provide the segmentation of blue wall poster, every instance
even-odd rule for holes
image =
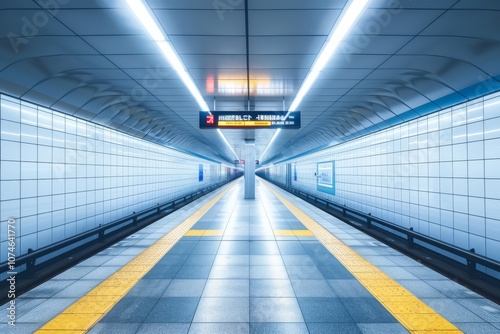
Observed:
[[[297,171],[296,167],[297,163],[293,163],[293,180],[296,181],[297,181]]]
[[[323,162],[317,163],[317,190],[323,192],[335,195],[335,161],[331,161],[329,162]]]
[[[203,164],[199,164],[199,182],[202,182],[203,180]]]

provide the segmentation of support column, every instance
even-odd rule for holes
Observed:
[[[244,167],[245,177],[245,199],[255,199],[255,161],[256,157],[255,148],[255,139],[245,139],[245,163]]]

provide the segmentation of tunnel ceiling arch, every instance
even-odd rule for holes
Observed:
[[[299,107],[302,112],[302,129],[282,131],[267,153],[264,163],[270,163],[347,140],[500,89],[500,2],[481,0],[373,0],[354,29],[331,60]],[[36,1],[3,1],[0,5],[0,90],[4,93],[116,129],[144,139],[225,162],[232,162],[235,156],[215,131],[198,129],[198,105],[151,40],[129,11],[124,1],[70,0]],[[226,1],[172,1],[148,0],[147,4],[170,40],[211,109],[224,110],[280,110],[288,108],[333,26],[346,5],[346,0],[289,1],[248,0],[247,14],[244,0]],[[257,156],[261,155],[273,135],[274,130],[224,130],[224,134],[238,156],[248,136],[255,136]]]

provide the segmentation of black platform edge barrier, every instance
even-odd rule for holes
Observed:
[[[152,223],[177,210],[201,197],[238,179],[243,174],[239,174],[230,179],[198,190],[192,193],[181,196],[170,201],[138,212],[107,224],[102,225],[82,233],[36,250],[29,249],[28,253],[15,257],[15,270],[11,269],[8,261],[0,263],[0,275],[9,277],[13,271],[16,278],[16,297],[33,287],[65,270],[76,263],[89,257],[132,234]],[[0,283],[0,306],[7,301],[8,279],[3,279]],[[36,261],[44,257],[48,258],[38,264]],[[54,267],[44,271],[46,265]],[[64,263],[58,264],[60,259],[64,259]],[[25,283],[20,286],[20,282]]]
[[[397,249],[448,277],[498,303],[500,302],[500,280],[484,271],[486,268],[500,274],[500,262],[476,253],[474,248],[467,250],[414,231],[412,227],[406,228],[349,207],[335,203],[262,176],[257,175],[263,179],[317,207],[356,228]],[[428,254],[434,255],[431,259]]]

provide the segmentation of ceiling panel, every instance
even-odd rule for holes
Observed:
[[[265,0],[252,0],[249,4],[249,9],[253,9],[268,10],[272,9],[277,10],[292,9],[296,10],[327,9],[337,9],[341,10],[346,4],[347,0],[322,0],[308,1],[306,2],[302,0],[275,0],[271,1]]]
[[[261,54],[264,55],[296,55],[316,55],[320,50],[326,40],[326,36],[251,36],[249,39],[249,44],[252,51],[251,55]]]
[[[332,24],[336,21],[341,11],[339,10],[251,10],[249,12],[249,34],[253,36],[258,35],[270,36],[275,35],[311,35],[316,36],[320,35],[327,36],[330,32],[332,28]]]
[[[149,36],[143,35],[130,35],[122,36],[108,35],[106,36],[86,36],[82,39],[89,44],[101,54],[110,55],[137,54],[137,55],[148,54],[158,54],[158,48],[155,42],[150,39]]]
[[[500,39],[498,32],[498,26],[499,12],[496,10],[449,10],[442,15],[438,21],[434,22],[421,33],[424,35],[434,35],[445,36],[451,34],[457,36],[471,37],[483,39],[489,39],[497,41]]]
[[[78,35],[94,35],[98,36],[107,35],[115,35],[144,34],[142,27],[136,23],[133,14],[126,8],[102,9],[104,8],[88,9],[68,9],[62,8],[55,18]]]
[[[171,36],[170,39],[175,46],[177,52],[182,56],[185,54],[197,55],[195,54],[206,55],[227,55],[242,54],[246,55],[246,41],[244,36],[218,36]]]
[[[173,36],[187,36],[191,35],[206,36],[214,35],[231,36],[236,35],[245,36],[245,12],[241,10],[235,10],[224,16],[224,19],[221,20],[216,10],[166,10],[158,9],[153,11],[166,33]]]
[[[51,16],[43,8],[45,1],[1,1],[0,4],[0,75],[1,92],[63,111],[155,142],[230,163],[236,158],[216,131],[199,130],[198,125],[199,106],[122,0],[71,0]],[[269,163],[341,142],[368,128],[378,129],[400,120],[399,116],[425,104],[437,105],[446,95],[457,94],[468,100],[472,91],[463,90],[482,81],[496,83],[494,77],[500,75],[499,2],[483,0],[398,0],[372,0],[368,8],[298,108],[302,111],[302,129],[282,131],[265,156],[262,163]],[[253,0],[248,2],[249,31],[245,31],[245,1],[171,0],[146,0],[156,19],[171,41],[210,108],[221,110],[284,110],[288,108],[345,5],[347,0]],[[239,156],[246,137],[255,136],[256,155],[260,157],[276,130],[222,130]],[[15,45],[6,37],[9,32],[21,33],[23,17],[32,17],[44,12],[49,20],[27,42]]]

